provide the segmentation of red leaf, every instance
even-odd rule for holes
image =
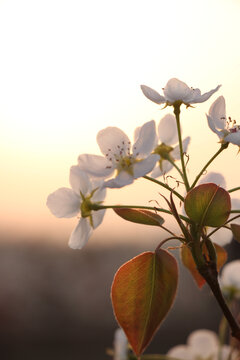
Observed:
[[[112,287],[111,295],[114,312],[117,320],[125,332],[132,347],[136,355],[140,356],[150,342],[152,338],[170,309],[176,294],[178,275],[178,270],[175,258],[165,250],[160,249],[155,252],[146,252],[139,255],[121,266],[115,275]]]
[[[230,213],[231,207],[231,202],[229,193],[227,191],[213,183],[206,183],[198,186],[191,190],[187,195],[184,202],[185,210],[190,219],[202,226],[208,226],[217,227],[223,225],[226,221]]]
[[[138,223],[147,225],[160,226],[164,223],[164,219],[162,217],[155,213],[147,210],[142,209],[124,208],[119,207],[114,209],[115,213],[124,219],[135,223]]]
[[[232,224],[230,225],[231,227],[231,231],[232,229],[233,236],[236,241],[240,242],[240,225],[238,224]]]
[[[187,246],[183,246],[181,249],[181,256],[182,262],[186,268],[190,271],[198,286],[200,289],[206,283],[205,279],[200,275],[198,271],[190,250]],[[223,266],[227,259],[227,254],[224,248],[214,243],[215,250],[217,255],[217,270],[219,271],[222,266]],[[203,247],[203,252],[205,255],[207,259],[209,259],[207,249],[205,245]]]

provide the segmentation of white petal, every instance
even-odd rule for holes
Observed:
[[[177,130],[176,121],[175,117],[171,114],[166,114],[160,121],[158,127],[158,135],[161,142],[166,144],[167,145],[171,145],[176,143],[178,139],[178,134]]]
[[[102,221],[106,210],[104,208],[103,210],[93,211],[92,212],[93,229],[94,229],[100,225]]]
[[[236,131],[238,132],[231,133],[224,138],[225,141],[240,146],[240,131]]]
[[[192,103],[201,103],[207,100],[217,91],[218,91],[221,86],[222,85],[218,85],[216,88],[211,90],[212,91],[207,92],[202,95],[195,98],[196,99],[190,102]]]
[[[114,359],[112,360],[127,360],[128,356],[127,357],[128,347],[128,341],[125,334],[122,329],[121,330],[120,328],[116,330],[114,336],[114,344],[113,342],[114,348]]]
[[[131,145],[128,137],[122,130],[116,127],[108,127],[98,132],[97,137],[97,141],[100,148],[103,154],[109,159],[114,159],[114,155],[118,155],[120,154],[127,155],[130,149],[130,145]]]
[[[180,148],[178,144],[173,150],[172,149],[171,155],[175,160],[179,160],[180,158]],[[190,142],[190,137],[186,137],[182,142],[183,152],[187,153],[188,146]]]
[[[240,260],[235,260],[225,265],[223,268],[220,278],[221,287],[234,287],[239,290],[240,290]]]
[[[202,177],[201,181],[199,181],[199,184],[210,183],[214,183],[223,188],[226,189],[226,182],[224,176],[222,174],[215,172],[209,172],[206,176]]]
[[[142,127],[137,127],[136,129],[135,127],[134,134],[134,142],[135,144],[138,139],[140,132],[140,131]],[[153,150],[158,144],[158,137],[156,133],[156,137],[154,143]]]
[[[208,115],[206,115],[207,117],[208,125],[211,130],[218,135],[220,139],[224,137],[224,135],[222,131],[217,130],[214,119]]]
[[[92,232],[92,227],[91,227],[87,218],[81,218],[78,224],[71,234],[68,245],[73,249],[82,249],[87,242]]]
[[[69,218],[75,216],[79,213],[80,209],[80,198],[72,189],[66,188],[60,188],[54,192],[49,195],[47,199],[47,205],[50,210],[56,217],[60,218],[64,217],[65,218]]]
[[[147,156],[151,153],[154,148],[156,136],[155,121],[153,120],[146,123],[140,128],[139,135],[137,140],[133,146],[133,155],[134,157],[143,158]]]
[[[216,129],[222,130],[225,129],[226,121],[226,107],[225,100],[223,96],[220,96],[214,101],[209,110],[209,116],[212,118]]]
[[[87,154],[83,154],[78,157],[78,165],[82,170],[87,172],[90,176],[98,177],[102,177],[102,178],[110,176],[113,173],[114,169],[111,162],[106,158],[102,156]]]
[[[189,96],[191,96],[191,90],[186,83],[183,82],[175,78],[173,78],[169,80],[165,87],[163,92],[165,97],[168,102],[173,103],[178,100],[182,100],[183,101],[187,99],[188,99]]]
[[[103,187],[103,182],[101,186],[101,187],[98,188],[99,189],[95,191],[91,199],[92,202],[101,202],[105,199],[106,195],[106,189],[107,188]],[[94,185],[93,189],[97,188],[95,186]]]
[[[136,163],[133,165],[134,177],[135,178],[141,177],[152,171],[156,163],[159,159],[159,155],[155,154],[151,154],[145,159]]]
[[[136,128],[135,127],[134,134],[134,144],[136,142],[139,136],[140,131],[141,127],[140,126]]]
[[[185,360],[194,360],[193,354],[191,350],[188,346],[184,345],[179,345],[174,347],[167,352],[167,356],[174,359]]]
[[[128,185],[132,183],[134,179],[130,174],[124,171],[121,171],[117,177],[109,180],[104,183],[104,186],[110,188],[120,188],[124,186]]]
[[[156,178],[160,176],[162,176],[169,172],[173,167],[173,166],[169,161],[165,160],[163,160],[161,164],[161,169],[159,163],[157,163],[156,167],[154,169],[151,174],[151,177]]]
[[[211,237],[211,240],[215,243],[221,246],[224,246],[228,244],[232,241],[233,237],[232,232],[229,230],[224,228],[220,228],[219,230],[214,233]],[[214,229],[215,228],[209,228],[208,231],[208,233]]]
[[[166,101],[164,97],[162,96],[156,91],[149,87],[145,85],[141,85],[141,89],[144,95],[150,100],[158,104],[165,103]]]
[[[84,196],[85,195],[91,192],[92,189],[90,180],[87,174],[82,170],[81,170],[79,166],[72,166],[70,170],[69,181],[72,188],[75,192],[76,194],[80,195],[81,192]]]
[[[200,89],[196,88],[192,88],[189,90],[191,90],[188,95],[186,99],[185,98],[185,102],[189,104],[195,102],[195,100],[196,100],[201,96],[201,92]]]
[[[216,354],[218,351],[219,344],[217,336],[213,331],[202,329],[204,330],[197,330],[191,333],[189,337],[187,342],[196,355],[196,356],[200,356],[204,359],[209,357],[212,355]]]
[[[156,166],[153,170],[151,174],[150,173],[150,177],[155,178],[162,176],[163,174],[159,166]]]
[[[236,359],[235,360],[239,359],[239,352],[235,350],[234,351],[232,347],[231,349],[231,346],[226,345],[222,345],[220,351],[221,349],[220,354],[221,354],[220,359],[227,360],[232,360]],[[231,353],[231,357],[229,357],[230,355]],[[218,358],[219,360],[219,357]]]

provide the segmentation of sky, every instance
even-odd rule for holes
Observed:
[[[66,241],[77,219],[57,219],[50,213],[45,204],[48,194],[60,187],[68,186],[69,166],[76,164],[78,155],[82,153],[101,154],[95,139],[98,131],[108,126],[117,126],[126,132],[131,139],[135,128],[152,119],[158,122],[171,108],[161,110],[159,106],[146,99],[141,92],[139,84],[146,84],[160,92],[170,78],[176,77],[188,84],[205,92],[222,83],[221,89],[208,101],[193,108],[183,109],[181,121],[183,134],[191,136],[190,155],[188,170],[191,180],[219,147],[217,136],[209,130],[205,116],[212,102],[220,95],[224,95],[227,105],[227,114],[240,122],[239,97],[240,62],[239,27],[240,3],[236,0],[169,1],[153,0],[146,1],[124,0],[120,2],[105,0],[101,1],[47,0],[0,0],[0,154],[1,173],[0,204],[0,232],[17,237],[43,237]],[[148,205],[151,200],[160,201],[159,188],[141,179],[122,189],[108,191],[106,204]],[[113,226],[122,230],[115,237],[128,242],[128,237],[150,238],[158,235],[158,229],[144,229],[125,222],[109,211],[104,222],[96,231],[97,236],[104,236],[107,241],[115,241],[108,235]],[[237,146],[231,146],[214,163],[210,169],[224,174],[229,188],[239,185],[239,159]]]

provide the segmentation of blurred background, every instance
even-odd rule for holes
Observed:
[[[188,174],[191,181],[219,147],[217,136],[209,130],[205,116],[212,102],[220,95],[225,95],[228,116],[240,123],[239,100],[240,57],[239,42],[239,25],[240,5],[238,0],[204,0],[197,2],[186,0],[113,1],[35,0],[0,0],[0,158],[1,176],[0,199],[0,343],[1,359],[107,359],[106,348],[111,347],[114,330],[117,326],[113,316],[109,296],[112,278],[119,266],[141,251],[154,249],[166,234],[156,229],[130,224],[117,217],[112,211],[108,211],[101,226],[97,228],[86,247],[81,251],[70,250],[67,245],[69,235],[78,219],[56,219],[45,206],[47,195],[60,187],[68,186],[69,167],[77,163],[77,156],[82,153],[100,153],[95,139],[98,131],[108,126],[117,126],[126,132],[131,139],[135,128],[152,119],[159,121],[171,108],[162,109],[144,97],[139,86],[144,83],[160,92],[170,78],[175,77],[204,92],[222,84],[221,89],[208,101],[193,108],[182,109],[182,136],[190,135]],[[204,309],[213,301],[207,289],[199,291],[185,270],[181,268],[181,283],[176,304],[148,351],[166,351],[172,345],[185,341],[188,333],[194,328],[217,326],[220,314],[214,305],[212,312],[213,324]],[[159,192],[167,194],[155,185],[144,180],[137,180],[133,185],[108,192],[105,204],[148,205],[158,203],[164,205]],[[228,188],[239,186],[239,164],[238,147],[231,145],[216,160],[208,170],[224,173]],[[176,224],[166,217],[166,224],[177,230]],[[176,186],[175,179],[169,179],[169,185]],[[175,171],[169,174],[178,179]],[[183,319],[186,326],[183,332]],[[187,325],[186,317],[191,319]]]

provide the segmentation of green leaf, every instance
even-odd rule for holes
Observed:
[[[198,186],[191,190],[187,195],[184,203],[186,212],[190,219],[202,226],[208,226],[217,227],[222,225],[225,223],[229,216],[231,208],[231,202],[229,193],[227,191],[213,183],[206,183]]]
[[[164,219],[162,217],[155,213],[147,210],[142,209],[124,208],[119,207],[119,208],[114,209],[117,215],[118,215],[124,219],[135,223],[138,223],[147,225],[160,226],[164,223]]]
[[[178,272],[177,263],[174,257],[168,251],[159,248],[156,252],[145,252],[132,259],[121,266],[115,275],[112,286],[111,294],[113,307],[116,318],[119,324],[123,329],[136,355],[139,357],[146,348],[171,307],[176,293],[178,277]]]
[[[231,227],[231,231],[232,229],[233,236],[236,241],[240,242],[240,225],[238,224],[232,224],[230,225]]]
[[[202,288],[206,281],[205,280],[200,274],[198,271],[195,263],[190,250],[188,246],[186,245],[181,248],[181,259],[184,266],[189,270],[197,284],[199,288]],[[219,269],[224,265],[227,260],[227,253],[224,248],[223,248],[217,244],[214,243],[214,245],[217,257],[217,270],[221,270]],[[208,253],[207,248],[204,243],[203,248],[203,253],[206,259],[209,260],[209,256]]]

